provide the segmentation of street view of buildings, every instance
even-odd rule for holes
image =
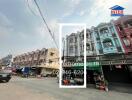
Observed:
[[[91,29],[86,29],[86,55],[87,79],[87,83],[95,83],[94,74],[99,74],[103,76],[103,80],[107,80],[110,83],[132,83],[131,78],[132,80],[132,33],[132,15],[126,15],[122,17],[121,17],[116,20],[111,20],[110,22],[106,23],[100,23],[98,26],[94,27],[93,25]],[[44,49],[29,52],[13,57],[10,55],[1,59],[0,62],[1,68],[7,66],[11,66],[19,70],[22,75],[21,70],[24,68],[30,68],[29,74],[32,76],[40,75],[41,76],[57,76],[58,74],[60,64],[59,63],[59,53],[58,49],[54,48],[42,48]],[[75,75],[75,70],[82,72],[83,72],[84,66],[82,63],[84,62],[84,32],[82,29],[82,31],[75,33],[70,33],[72,34],[66,36],[65,41],[65,52],[63,60],[64,60],[64,63],[68,62],[69,63],[73,63],[68,66],[63,66],[64,71],[65,70],[69,70],[73,72],[71,75],[66,75],[65,74],[64,79],[70,80],[72,78],[80,78],[84,80],[84,75],[83,73],[79,75]]]
[[[132,15],[126,15],[121,17],[116,20],[111,20],[110,22],[106,23],[101,23],[97,26],[92,26],[91,29],[86,29],[86,62],[87,72],[86,76],[87,82],[88,83],[96,84],[95,77],[96,76],[100,75],[101,76],[103,81],[108,81],[106,82],[110,84],[117,83],[124,83],[131,84],[132,82],[132,44]],[[20,74],[25,74],[21,72],[23,72],[24,68],[29,70],[28,73],[29,76],[35,76],[39,75],[40,77],[43,76],[58,76],[59,66],[60,66],[59,61],[59,53],[58,49],[54,48],[42,48],[44,49],[29,52],[19,55],[12,57],[12,55],[8,55],[8,56],[1,59],[0,62],[1,68],[3,68],[7,66],[10,67],[16,68],[17,72]],[[66,74],[63,76],[62,83],[65,84],[63,81],[67,80],[66,84],[69,85],[83,85],[84,79],[84,74],[82,73],[84,68],[84,33],[83,29],[79,32],[75,33],[71,33],[70,35],[66,35],[65,40],[64,54],[63,61],[64,61],[62,65],[66,65],[67,66],[62,66],[65,71],[70,70],[70,75]],[[81,81],[82,82],[77,82],[77,81],[72,84],[70,82],[71,79],[75,81],[76,78],[76,80],[80,79]],[[63,64],[67,62],[68,62],[69,65]],[[79,74],[74,73],[79,71]]]
[[[132,1],[130,0],[0,0],[0,100],[62,100],[132,100],[132,28]]]
[[[99,73],[99,74],[103,76],[103,80],[110,84],[113,83],[127,83],[131,84],[132,82],[132,34],[132,15],[126,15],[121,17],[116,20],[111,20],[110,22],[106,23],[101,23],[97,26],[96,27],[92,26],[92,28],[86,30],[86,56],[87,78],[87,83],[95,83],[95,74]],[[75,70],[80,70],[84,69],[84,64],[80,65],[85,61],[83,61],[84,47],[84,35],[82,34],[83,30],[79,32],[70,34],[65,37],[66,44],[65,51],[64,61],[62,66],[64,70],[69,70],[73,72],[74,74]],[[71,72],[70,75],[66,75],[64,76],[68,76],[69,79],[78,77],[80,76],[73,75]],[[72,63],[68,65],[70,66],[63,66],[63,65],[67,65],[64,63],[68,63],[70,62]],[[81,75],[80,77],[82,77],[82,73]],[[66,77],[63,79],[67,79]]]
[[[11,61],[9,58],[7,62],[6,61],[2,62],[1,62],[1,66],[3,66],[3,67],[11,65],[13,67],[21,70],[22,68],[26,67],[30,67],[31,74],[35,76],[38,75],[46,76],[47,75],[56,75],[59,69],[59,53],[57,49],[55,48],[48,48],[50,49],[43,48],[43,49],[30,52],[26,53],[13,57],[13,61],[11,62]],[[10,62],[9,65],[8,62],[9,62]],[[2,59],[0,60],[2,61]]]

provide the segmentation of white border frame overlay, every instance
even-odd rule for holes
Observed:
[[[59,54],[60,58],[59,61],[60,65],[59,72],[59,87],[62,88],[86,88],[86,24],[84,23],[60,23],[59,26]],[[61,51],[62,47],[62,27],[64,26],[84,26],[84,85],[80,86],[66,86],[62,85],[62,80],[61,82],[62,78],[62,59],[61,61],[62,53],[62,49]]]

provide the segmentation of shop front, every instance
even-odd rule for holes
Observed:
[[[103,68],[104,76],[108,81],[110,83],[118,83],[125,84],[123,83],[128,84],[132,83],[132,78],[130,68],[129,70],[128,66],[124,65],[114,65],[108,66],[109,65],[101,67]]]
[[[70,67],[64,67],[63,70],[64,70],[63,79],[71,79],[71,78],[75,79],[79,78],[77,79],[82,79],[84,82],[84,63],[75,63]],[[101,67],[99,63],[100,62],[87,62],[86,65],[86,76],[87,84],[95,84],[94,77],[95,74],[101,74],[102,72],[101,71]]]

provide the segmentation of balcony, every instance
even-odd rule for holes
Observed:
[[[104,33],[106,34],[101,34],[100,37],[102,39],[109,38],[107,37],[112,37],[112,34],[110,33]]]
[[[104,54],[113,53],[117,53],[117,51],[116,47],[107,47],[109,48],[104,48],[103,51]]]
[[[93,55],[93,51],[86,51],[86,55],[89,56]]]
[[[76,42],[71,42],[73,43],[69,43],[69,45],[76,45]]]

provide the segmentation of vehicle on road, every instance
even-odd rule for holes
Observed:
[[[9,82],[9,81],[11,78],[11,74],[10,73],[0,72],[0,82]]]

